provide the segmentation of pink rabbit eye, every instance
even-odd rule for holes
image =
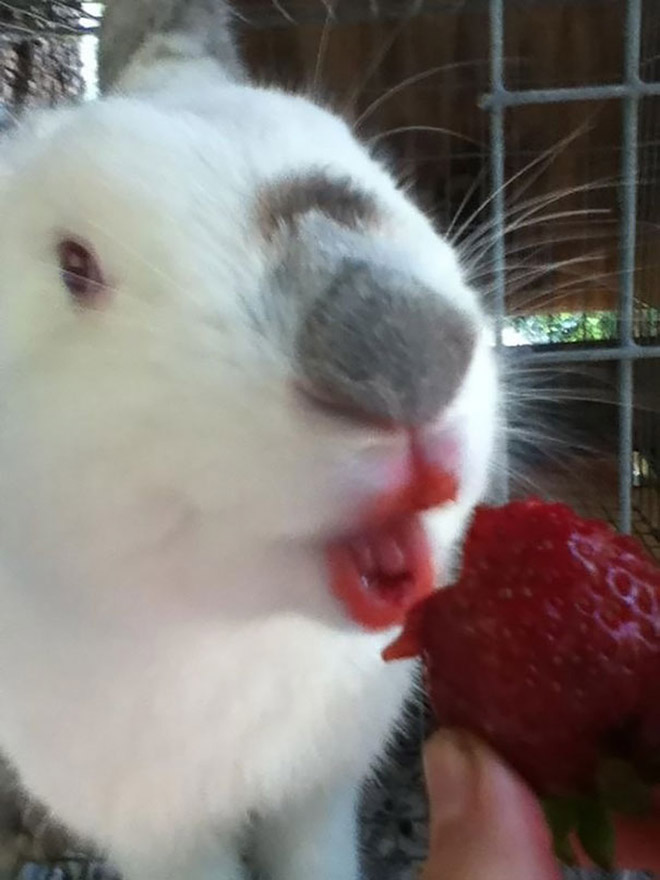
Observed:
[[[106,292],[106,283],[98,260],[92,250],[81,242],[71,239],[66,239],[59,242],[57,247],[61,276],[64,284],[75,301],[80,304],[86,306],[95,305]]]

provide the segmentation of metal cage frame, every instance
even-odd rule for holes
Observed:
[[[619,529],[629,534],[632,529],[634,373],[634,364],[642,359],[660,359],[660,345],[637,345],[633,334],[639,162],[639,121],[641,100],[646,97],[660,97],[660,82],[643,80],[640,74],[642,18],[642,0],[626,0],[624,33],[624,75],[622,83],[558,88],[509,90],[505,85],[504,56],[505,37],[504,0],[489,0],[490,36],[490,92],[481,100],[490,117],[490,157],[493,231],[494,306],[497,347],[502,358],[508,354],[502,343],[502,331],[506,313],[505,186],[506,145],[504,119],[506,109],[525,105],[618,99],[623,105],[622,128],[622,155],[620,193],[621,202],[619,276],[619,337],[617,345],[571,351],[536,351],[529,356],[535,364],[557,365],[592,362],[616,361],[619,369],[618,394],[619,429],[618,467]],[[505,500],[508,489],[504,476],[504,484],[498,487],[499,500]]]

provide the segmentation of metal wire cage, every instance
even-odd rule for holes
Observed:
[[[631,531],[632,525],[634,474],[634,364],[640,361],[660,357],[660,344],[641,345],[635,335],[635,319],[638,215],[640,208],[640,121],[643,100],[660,97],[660,82],[641,78],[643,9],[642,0],[627,0],[623,33],[623,82],[617,83],[527,90],[507,88],[504,72],[504,53],[505,37],[504,0],[490,0],[491,89],[483,101],[490,114],[493,207],[496,244],[495,249],[497,343],[502,345],[502,326],[506,310],[506,255],[503,247],[505,219],[504,199],[506,141],[504,131],[505,109],[526,105],[559,104],[580,101],[617,100],[622,106],[620,199],[621,203],[619,240],[620,247],[618,335],[617,344],[600,346],[590,350],[538,352],[534,355],[537,363],[561,363],[611,360],[618,364],[619,400],[619,526],[624,531]]]

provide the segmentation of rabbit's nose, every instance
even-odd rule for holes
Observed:
[[[447,301],[435,292],[404,276],[364,261],[346,260],[328,289],[316,299],[302,321],[297,340],[297,356],[304,380],[326,404],[371,420],[413,427],[432,421],[447,407],[458,393],[472,359],[478,333],[477,318]]]

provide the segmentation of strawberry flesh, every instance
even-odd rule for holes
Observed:
[[[432,704],[440,723],[470,729],[493,745],[541,795],[591,792],[603,754],[624,758],[641,766],[641,759],[660,744],[660,710],[656,709],[660,681],[660,570],[635,540],[619,535],[604,523],[581,519],[566,506],[533,500],[513,502],[500,509],[480,508],[466,540],[463,568],[457,583],[417,604],[408,615],[402,635],[383,652],[386,660],[422,655]]]

